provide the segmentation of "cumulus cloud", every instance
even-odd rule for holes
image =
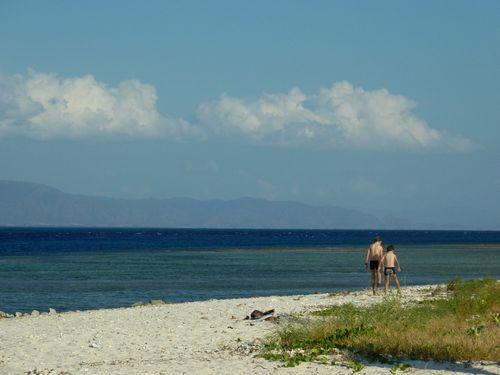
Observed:
[[[364,90],[344,81],[336,84],[329,88],[322,89],[316,94],[308,96],[296,87],[287,93],[267,94],[255,100],[245,100],[231,97],[225,93],[216,101],[200,104],[197,114],[199,121],[208,131],[221,135],[239,135],[262,143],[291,143],[318,142],[330,145],[343,145],[365,147],[379,147],[386,146],[420,148],[446,147],[458,149],[467,149],[472,144],[463,137],[446,137],[412,112],[415,106],[414,102],[400,95],[395,95],[384,89],[369,91]]]
[[[318,144],[346,147],[406,147],[418,149],[439,148],[456,151],[468,150],[473,145],[467,138],[445,134],[431,127],[413,112],[416,103],[405,97],[393,94],[384,89],[368,91],[343,81],[309,96],[296,87],[286,93],[267,94],[252,100],[237,98],[225,94],[215,101],[203,103],[198,107],[196,119],[193,123],[158,112],[156,105],[158,98],[154,86],[135,80],[122,81],[115,88],[98,81],[91,75],[63,79],[57,75],[42,73],[30,70],[26,75],[0,76],[0,136],[28,137],[37,139],[109,137],[120,136],[150,138],[163,137],[168,139],[237,137],[250,142],[274,145]]]
[[[61,78],[56,75],[36,72],[31,70],[26,75],[0,76],[0,136],[19,136],[40,139],[67,138],[78,138],[120,135],[138,137],[153,137],[164,136],[177,138],[198,131],[184,120],[161,115],[156,109],[157,94],[154,87],[136,80],[123,81],[116,87],[110,87],[98,81],[91,75],[73,78]]]

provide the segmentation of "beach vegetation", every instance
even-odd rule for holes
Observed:
[[[390,369],[391,374],[395,374],[399,371],[405,371],[411,367],[411,366],[405,363],[399,363],[395,365]]]
[[[261,357],[285,362],[286,366],[294,366],[305,361],[318,361],[318,358],[327,358],[340,349],[347,357],[343,364],[355,370],[350,364],[359,359],[395,364],[390,372],[404,371],[408,365],[396,362],[398,358],[446,361],[467,361],[482,360],[497,361],[500,356],[500,283],[490,277],[479,280],[465,281],[455,279],[437,293],[435,299],[419,303],[404,303],[397,295],[384,298],[382,302],[367,306],[357,306],[353,304],[347,304],[330,307],[279,325],[275,333],[269,340]]]
[[[347,362],[347,367],[349,367],[353,372],[353,373],[361,371],[365,366],[361,363],[355,360],[351,360]]]

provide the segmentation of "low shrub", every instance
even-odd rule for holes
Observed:
[[[293,350],[305,350],[299,355],[291,354],[279,358],[290,366],[305,361],[318,360],[318,356],[327,355],[335,348],[348,350],[366,358],[381,361],[388,358],[401,357],[416,359],[450,361],[489,360],[497,362],[500,356],[500,283],[493,279],[485,279],[462,282],[458,279],[453,280],[447,287],[448,298],[429,301],[408,306],[403,306],[397,297],[387,297],[380,303],[365,307],[360,307],[350,304],[333,307],[312,313],[315,319],[296,320],[293,324],[281,326],[266,347],[268,352],[281,353],[289,353]]]

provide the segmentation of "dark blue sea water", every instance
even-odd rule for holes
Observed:
[[[404,271],[399,276],[403,286],[448,282],[457,276],[466,279],[488,276],[500,279],[500,232],[458,231],[403,231],[315,230],[216,230],[164,229],[40,228],[0,228],[0,310],[8,312],[42,310],[52,307],[62,311],[128,306],[139,300],[160,299],[173,302],[254,296],[280,295],[360,289],[368,286],[370,277],[364,270],[363,257],[367,246],[376,234],[382,235],[385,245],[394,244]]]

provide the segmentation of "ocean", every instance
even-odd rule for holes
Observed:
[[[284,230],[115,228],[19,228],[0,227],[0,310],[6,312],[30,312],[34,309],[42,311],[51,307],[61,311],[124,307],[139,301],[159,299],[174,303],[219,298],[303,294],[369,288],[370,274],[365,271],[363,259],[367,247],[377,233],[383,238],[384,246],[394,244],[403,269],[399,276],[402,286],[447,283],[457,276],[464,280],[485,277],[500,278],[500,232],[488,231],[374,231],[364,230]]]

